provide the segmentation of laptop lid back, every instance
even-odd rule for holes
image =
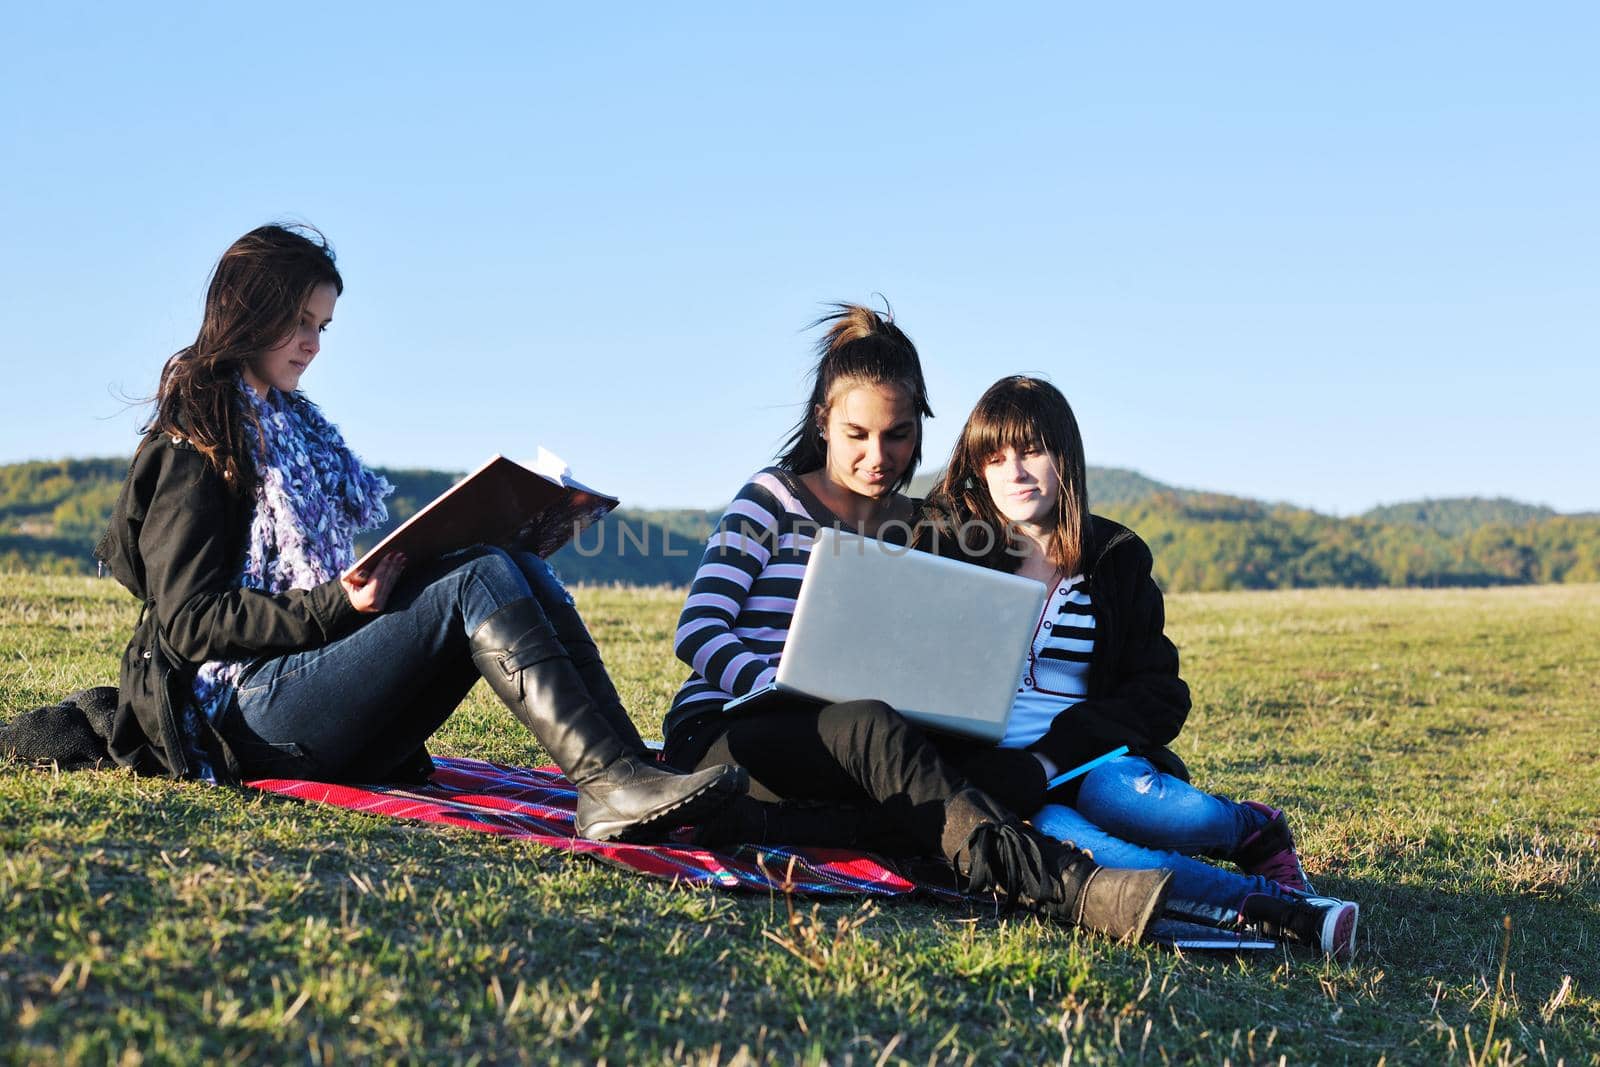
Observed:
[[[998,743],[1003,738],[1029,643],[1047,592],[1039,582],[824,527],[813,547],[776,677],[778,687],[826,701],[881,699],[923,726]]]

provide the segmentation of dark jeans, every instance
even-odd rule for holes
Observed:
[[[470,652],[470,635],[499,608],[533,596],[543,605],[572,604],[569,596],[545,561],[533,555],[480,547],[450,556],[404,577],[385,609],[352,633],[324,646],[253,662],[240,678],[235,697],[224,712],[218,728],[241,761],[245,777],[302,777],[335,780],[380,780],[411,758],[463,700],[478,677]]]
[[[858,807],[879,814],[900,831],[907,851],[941,855],[946,803],[957,793],[983,783],[970,781],[959,765],[964,746],[948,755],[928,736],[882,701],[864,700],[818,706],[797,701],[741,716],[734,714],[714,726],[708,738],[669,755],[685,769],[700,769],[723,763],[737,764],[750,771],[750,797],[765,802],[804,800]],[[1042,788],[1042,768],[1037,777]]]

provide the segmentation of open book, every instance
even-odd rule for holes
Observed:
[[[402,551],[414,565],[478,543],[533,552],[544,558],[560,548],[578,532],[618,506],[618,500],[574,481],[560,460],[541,448],[536,471],[498,454],[437,497],[376,544],[344,572],[346,577],[368,569],[387,552]]]

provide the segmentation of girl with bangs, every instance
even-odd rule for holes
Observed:
[[[1312,896],[1283,813],[1265,804],[1208,794],[1190,785],[1186,766],[1168,746],[1181,730],[1191,706],[1175,647],[1165,634],[1162,594],[1151,576],[1151,551],[1131,530],[1089,511],[1082,434],[1061,391],[1038,378],[1005,377],[987,390],[968,419],[931,502],[940,541],[976,563],[1035,579],[1051,590],[1034,633],[1007,732],[987,765],[1011,782],[1019,809],[1033,811],[1032,824],[1049,836],[1090,851],[1101,863],[1128,868],[1167,868],[1174,872],[1169,909],[1213,924],[1251,923],[1340,960],[1352,956],[1359,909],[1354,903]],[[1050,789],[1055,777],[1116,752],[1125,745],[1127,753],[1102,761],[1084,774]],[[1229,861],[1240,873],[1202,862],[1197,855]]]
[[[1066,922],[1136,941],[1164,901],[1169,875],[1161,870],[1118,871],[1099,867],[1082,851],[1050,839],[1023,823],[997,792],[1004,781],[982,772],[983,753],[950,753],[881,700],[854,700],[818,707],[807,701],[777,701],[761,709],[728,714],[723,706],[773,680],[817,529],[826,526],[905,543],[919,506],[904,494],[920,456],[922,420],[931,413],[917,350],[893,319],[858,305],[839,305],[816,324],[823,327],[809,400],[782,456],[742,486],[711,535],[679,620],[674,651],[691,669],[664,722],[666,759],[687,772],[727,763],[750,772],[749,794],[697,829],[697,841],[851,845],[922,855],[943,855],[970,890],[993,890]]]

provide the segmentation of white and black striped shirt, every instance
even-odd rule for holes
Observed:
[[[1057,581],[1046,601],[1032,641],[1017,692],[1010,722],[1000,747],[1023,748],[1042,737],[1060,713],[1087,698],[1089,667],[1095,640],[1095,608],[1082,574]]]
[[[773,680],[818,528],[838,521],[813,503],[794,475],[775,467],[759,471],[739,492],[712,532],[678,623],[673,651],[694,670],[676,694],[664,725],[669,736],[675,727]]]

